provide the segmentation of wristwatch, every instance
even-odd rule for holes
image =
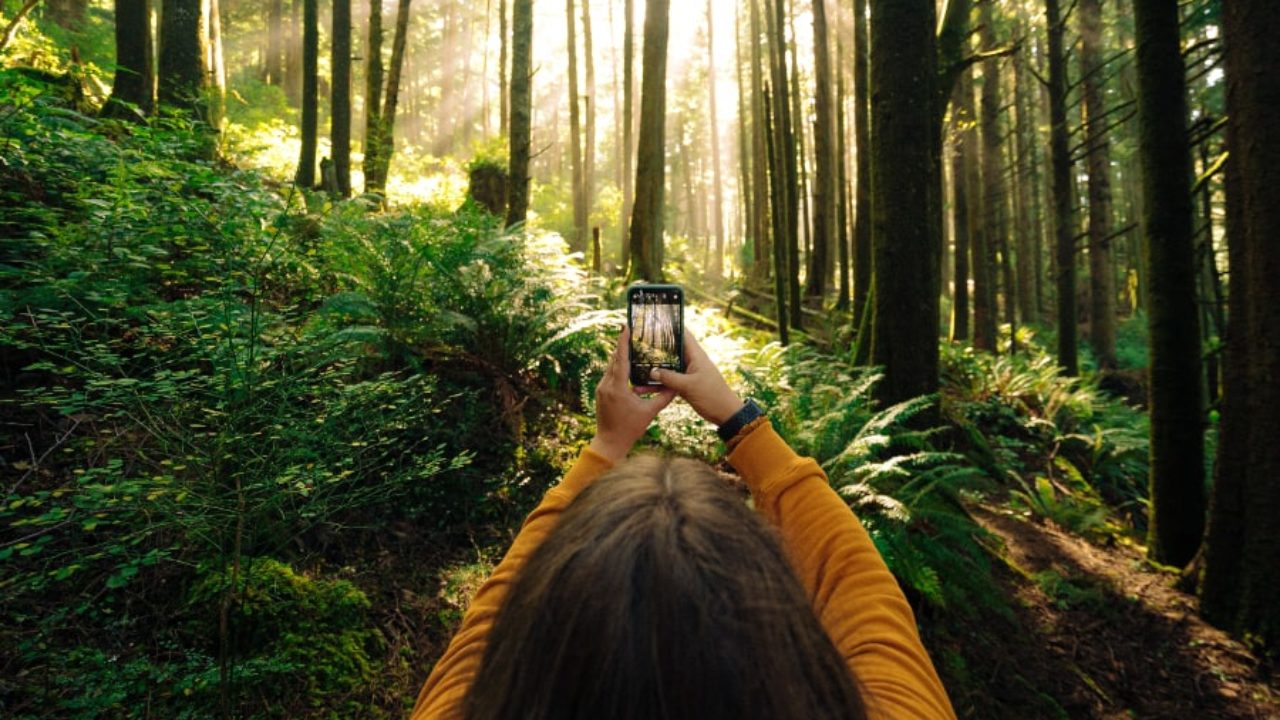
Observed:
[[[742,407],[727,420],[717,428],[717,432],[720,438],[726,442],[733,438],[749,423],[764,415],[763,409],[752,399],[748,398]]]

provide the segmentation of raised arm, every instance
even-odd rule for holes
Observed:
[[[728,458],[751,488],[757,509],[780,530],[787,553],[823,626],[857,678],[872,718],[954,719],[954,710],[918,635],[912,611],[893,576],[852,511],[830,487],[825,475],[814,459],[798,457],[765,420],[748,426]],[[676,390],[701,416],[716,425],[723,425],[744,405],[690,333],[685,333],[686,374],[663,370],[654,379]]]
[[[728,458],[752,490],[755,506],[781,533],[786,551],[825,629],[858,679],[872,717],[927,719],[955,718],[951,703],[919,638],[912,610],[871,540],[846,503],[830,487],[825,474],[812,458],[799,457],[766,422],[742,438]]]

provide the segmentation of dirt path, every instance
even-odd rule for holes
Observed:
[[[1002,540],[1009,566],[996,572],[1014,604],[1013,628],[1019,637],[985,647],[962,648],[965,657],[985,659],[990,667],[966,669],[986,691],[955,699],[960,714],[974,717],[1169,718],[1280,719],[1280,685],[1243,646],[1201,620],[1196,613],[1196,598],[1171,588],[1174,576],[1150,567],[1137,549],[1120,545],[1103,548],[1051,525],[1033,522],[994,506],[971,507],[976,520]],[[1041,715],[1028,712],[1028,704],[1042,707]]]

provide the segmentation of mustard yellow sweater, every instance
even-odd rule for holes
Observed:
[[[859,681],[869,717],[920,720],[956,718],[950,701],[920,640],[911,608],[866,532],[842,499],[831,489],[823,471],[813,459],[799,457],[766,422],[741,440],[728,459],[750,487],[757,510],[780,531],[786,550],[821,623]],[[411,720],[461,717],[464,699],[480,666],[488,633],[512,583],[532,553],[554,527],[559,516],[580,491],[613,465],[605,458],[587,448],[559,485],[549,491],[527,520],[508,553],[476,595],[458,631],[421,690]]]

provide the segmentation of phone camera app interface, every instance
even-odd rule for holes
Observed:
[[[634,365],[653,367],[677,367],[679,358],[677,342],[680,320],[680,302],[677,293],[669,291],[642,291],[635,294],[632,312],[633,325],[631,340]]]

